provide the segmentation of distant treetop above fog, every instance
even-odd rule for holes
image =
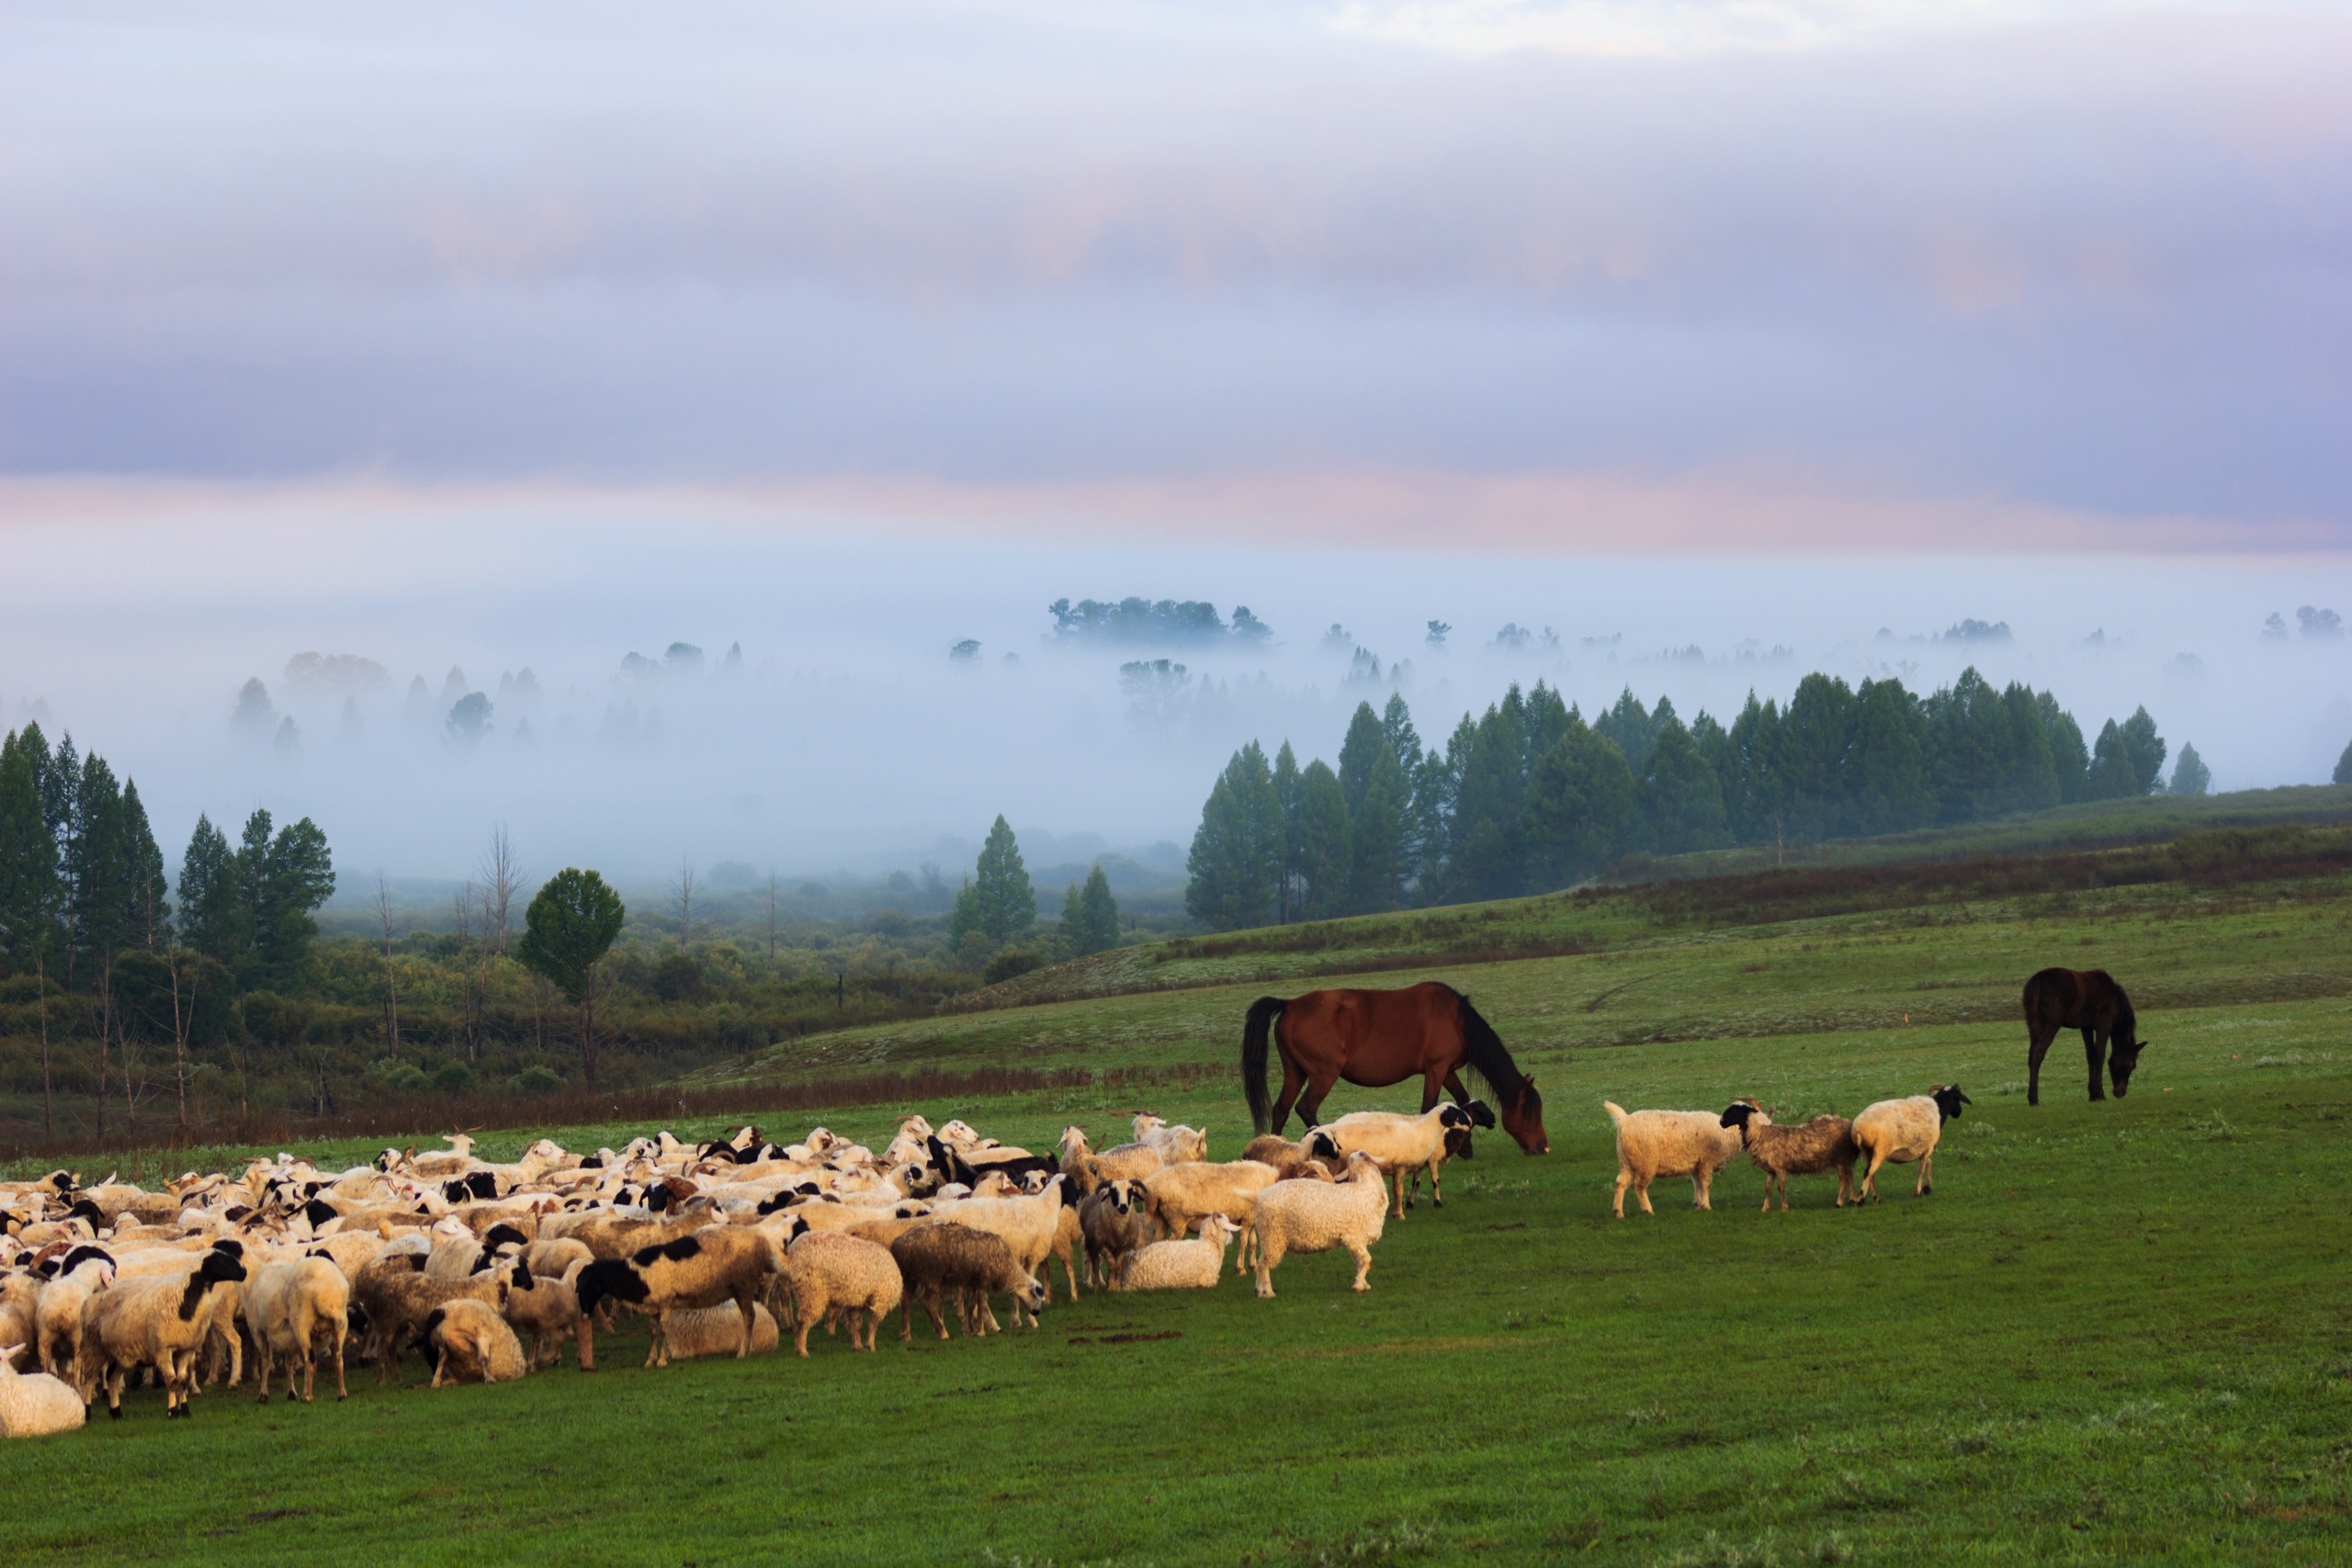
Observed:
[[[1055,619],[1057,638],[1193,644],[1222,641],[1263,642],[1272,638],[1272,629],[1241,604],[1234,607],[1229,627],[1214,604],[1206,602],[1162,600],[1156,602],[1132,596],[1114,603],[1088,599],[1073,603],[1065,597],[1047,606]]]

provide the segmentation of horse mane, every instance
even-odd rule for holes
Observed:
[[[1449,987],[1457,1000],[1466,1063],[1507,1107],[1515,1100],[1526,1080],[1498,1034],[1472,1005],[1468,996]]]

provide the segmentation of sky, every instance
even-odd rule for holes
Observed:
[[[2226,784],[2323,779],[2352,723],[2341,641],[2260,642],[2262,616],[2352,602],[2352,17],[2339,6],[1888,0],[1440,0],[1427,4],[885,4],[0,6],[0,720],[42,714],[140,766],[168,811],[315,808],[354,859],[422,875],[464,866],[492,818],[528,813],[548,859],[740,855],[802,869],[897,863],[993,816],[1133,847],[1183,838],[1220,750],[1262,728],[1332,728],[1352,699],[1320,651],[1323,626],[1344,621],[1429,705],[1481,708],[1515,672],[1717,706],[1804,672],[1739,650],[1861,673],[1883,626],[1903,646],[1969,615],[2015,624],[2008,658],[2081,709],[2173,708]],[[1116,666],[1043,648],[1052,598],[1132,594],[1252,604],[1283,644],[1181,749],[1122,727]],[[259,675],[289,715],[288,658],[353,652],[432,688],[533,668],[546,705],[538,761],[392,745],[397,717],[302,715],[300,761],[254,760],[221,739],[238,684]],[[697,741],[692,785],[666,793],[652,761],[557,744],[634,703]],[[682,640],[745,649],[745,687],[627,688],[619,660]],[[1552,665],[1476,662],[1507,620],[1563,637]],[[989,703],[942,649],[980,637]],[[1461,628],[1442,659],[1414,639],[1431,615]],[[1710,663],[1628,663],[1695,643]]]

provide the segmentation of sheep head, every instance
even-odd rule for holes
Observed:
[[[1938,1105],[1940,1122],[1956,1119],[1962,1114],[1961,1107],[1973,1103],[1956,1084],[1934,1086],[1929,1094]],[[2119,1084],[2117,1094],[2120,1097],[2122,1090]],[[2128,1077],[2128,1068],[2124,1076]]]

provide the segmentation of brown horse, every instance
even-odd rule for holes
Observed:
[[[2095,1102],[2105,1099],[2101,1078],[2103,1064],[2111,1076],[2115,1098],[2122,1099],[2146,1042],[2137,1039],[2134,1011],[2122,987],[2103,969],[2086,972],[2052,967],[2035,974],[2025,985],[2021,1001],[2030,1033],[2029,1104],[2039,1104],[2039,1074],[2047,1051],[2061,1029],[2080,1029],[2087,1057],[2089,1099]]]
[[[1458,1074],[1464,1066],[1483,1078],[1501,1101],[1501,1125],[1529,1155],[1549,1153],[1540,1099],[1532,1079],[1522,1075],[1496,1033],[1463,994],[1443,984],[1430,982],[1397,990],[1326,989],[1292,998],[1261,998],[1247,1015],[1242,1061],[1245,1088],[1257,1132],[1281,1132],[1295,1101],[1307,1125],[1316,1125],[1321,1104],[1339,1079],[1365,1087],[1386,1087],[1419,1076],[1424,1080],[1424,1113],[1435,1106],[1443,1089],[1475,1111]],[[1269,1033],[1281,1054],[1285,1078],[1279,1100],[1269,1110],[1266,1076]]]

